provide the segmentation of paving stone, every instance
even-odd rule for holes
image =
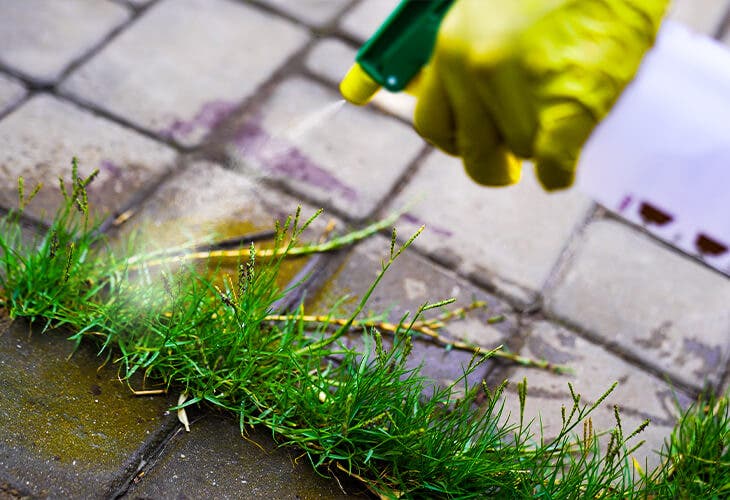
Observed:
[[[214,163],[202,161],[193,163],[182,172],[162,184],[154,194],[145,200],[129,223],[125,225],[121,234],[125,235],[134,230],[142,229],[155,238],[154,245],[177,245],[214,238],[228,238],[233,236],[272,230],[276,220],[284,221],[286,217],[295,213],[300,202],[257,184],[243,175],[226,169]],[[302,217],[306,219],[316,211],[312,208],[303,204]],[[325,225],[325,219],[330,217],[325,214],[318,219],[313,226],[315,230]]]
[[[269,433],[256,429],[247,430],[247,435],[242,437],[237,420],[210,414],[191,422],[191,433],[178,432],[167,445],[163,456],[140,476],[124,498],[151,498],[160,499],[205,498],[308,499],[321,498],[326,499],[346,497],[335,480],[316,475],[306,458],[295,459],[300,452],[277,448]]]
[[[308,54],[305,62],[307,69],[316,75],[330,82],[337,87],[341,80],[354,62],[357,51],[346,43],[336,38],[326,38],[316,44]],[[372,104],[407,121],[412,122],[415,106],[415,97],[404,92],[392,93],[383,89],[374,96]]]
[[[67,340],[67,332],[50,331],[45,334],[35,332],[31,335],[27,323],[16,322],[0,326],[0,384],[3,388],[3,396],[0,400],[0,484],[9,485],[23,495],[47,498],[111,498],[134,473],[142,461],[149,458],[151,447],[162,440],[174,417],[166,411],[174,402],[162,397],[136,397],[118,380],[116,367],[109,366],[99,369],[105,360],[96,355],[97,348],[84,343],[74,352],[74,343]]]
[[[712,36],[716,34],[730,6],[730,0],[674,0],[671,5],[668,18],[681,23],[698,32]]]
[[[302,205],[302,221],[313,215],[316,209],[257,184],[244,176],[210,162],[198,162],[191,165],[178,175],[168,180],[138,208],[137,213],[121,229],[117,236],[122,241],[128,239],[133,233],[140,250],[156,250],[197,242],[219,241],[274,230],[276,219],[283,223],[288,216],[295,214],[298,205]],[[297,281],[312,273],[319,273],[327,257],[316,256],[311,258],[285,260],[280,269],[278,283],[283,288],[297,276]],[[318,218],[302,236],[301,241],[306,242],[318,240],[328,222],[333,220],[331,216],[324,214]],[[237,276],[237,259],[222,259],[217,263],[216,272],[219,276]],[[306,287],[300,287],[279,305],[297,305]],[[257,248],[270,246],[270,238],[256,243]]]
[[[38,83],[51,84],[55,82],[69,65],[82,57],[101,42],[109,33],[129,19],[130,15],[129,11],[120,5],[104,0],[67,0],[60,2],[53,0],[25,0],[20,2],[4,1],[0,18],[0,32],[4,41],[0,46],[0,62]]]
[[[48,220],[60,204],[62,198],[57,188],[59,175],[70,179],[72,156],[79,157],[79,174],[86,176],[95,168],[101,169],[99,175],[89,187],[89,197],[92,208],[99,215],[115,211],[128,202],[138,189],[162,175],[170,168],[175,158],[175,152],[170,148],[81,109],[74,105],[45,94],[38,94],[0,121],[0,206],[13,207],[17,206],[17,178],[24,175],[27,187],[43,181],[47,185],[27,209],[28,214]]]
[[[669,436],[678,415],[677,402],[684,408],[693,401],[690,396],[615,356],[599,346],[593,344],[570,331],[547,321],[538,320],[525,326],[526,343],[519,354],[535,359],[543,359],[555,364],[566,365],[573,371],[569,374],[559,375],[539,370],[519,367],[512,369],[506,377],[510,381],[506,390],[505,413],[511,414],[510,421],[519,424],[519,400],[516,385],[526,377],[528,389],[525,411],[525,422],[535,419],[535,430],[539,439],[539,426],[541,422],[545,438],[555,437],[562,427],[561,404],[569,413],[572,403],[568,382],[572,384],[576,392],[581,394],[582,403],[592,404],[615,382],[620,383],[613,392],[592,414],[594,430],[605,431],[615,426],[614,405],[619,405],[623,431],[627,435],[646,419],[651,419],[651,424],[632,444],[645,440],[645,445],[633,455],[643,465],[646,458],[651,467],[658,465],[662,460],[654,452],[660,450],[664,442]],[[600,439],[604,449],[609,437],[605,436]],[[581,424],[575,430],[575,434],[581,434],[583,429]]]
[[[19,82],[13,78],[0,73],[0,116],[7,110],[21,100],[27,93],[25,87]]]
[[[351,0],[298,0],[294,2],[290,0],[261,0],[262,2],[296,18],[301,21],[314,26],[320,27],[329,23],[353,1]]]
[[[613,221],[600,221],[589,225],[570,266],[554,289],[548,292],[546,299],[547,310],[587,331],[604,342],[615,346],[684,383],[699,389],[706,381],[717,385],[727,364],[730,344],[730,280],[660,245],[630,228]]]
[[[535,179],[529,164],[525,165],[523,179],[518,185],[499,189],[481,187],[473,183],[464,172],[460,161],[435,151],[422,165],[407,187],[390,206],[402,207],[416,200],[420,200],[401,220],[404,234],[425,223],[427,229],[415,244],[444,264],[470,276],[479,283],[498,289],[523,306],[534,301],[571,235],[588,213],[591,203],[586,197],[574,190],[551,194],[544,192]]]
[[[306,57],[305,62],[307,69],[316,75],[327,80],[333,84],[337,85],[354,62],[357,51],[357,49],[337,38],[325,38],[313,45]]]
[[[281,181],[291,189],[328,206],[333,206],[355,218],[365,217],[376,209],[382,198],[388,193],[423,146],[423,142],[417,134],[406,125],[365,108],[345,105],[336,92],[303,78],[296,77],[285,81],[275,89],[269,99],[261,107],[242,118],[234,133],[228,152],[233,163],[240,158],[256,166],[261,175]]]
[[[166,0],[153,5],[132,26],[63,83],[63,91],[161,136],[170,138],[187,146],[195,146],[243,100],[248,97],[290,56],[307,41],[307,32],[302,28],[243,3],[224,0]]]
[[[340,27],[349,34],[361,41],[364,41],[374,34],[377,29],[399,3],[399,0],[364,0],[348,12],[342,19],[340,23]]]
[[[446,337],[491,349],[503,344],[515,350],[519,343],[515,314],[504,302],[478,289],[448,272],[443,270],[414,253],[405,251],[392,266],[369,299],[362,318],[386,313],[389,321],[397,323],[407,311],[410,319],[425,302],[433,303],[450,298],[456,299],[455,304],[424,313],[424,318],[433,318],[447,310],[467,306],[475,300],[485,301],[489,307],[469,312],[465,317],[451,321],[442,333]],[[319,293],[308,301],[307,308],[310,313],[345,316],[353,310],[381,269],[381,262],[389,256],[390,241],[379,236],[365,241],[357,246],[347,257]],[[471,353],[454,349],[448,350],[429,342],[423,341],[415,344],[411,360],[412,367],[424,362],[423,374],[445,386],[462,375],[462,366],[466,366],[471,358]],[[470,379],[478,382],[495,363],[489,362],[482,368],[478,369]],[[487,319],[503,315],[504,321],[494,324],[488,324]],[[350,345],[360,345],[358,335],[354,334],[349,340]],[[349,296],[348,300],[342,302],[343,296]]]

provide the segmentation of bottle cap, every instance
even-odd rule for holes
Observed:
[[[362,67],[359,63],[355,63],[349,70],[340,83],[340,91],[343,97],[352,104],[359,105],[363,105],[370,101],[370,100],[381,87]]]

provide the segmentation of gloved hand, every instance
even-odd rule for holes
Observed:
[[[522,169],[516,157],[534,160],[541,184],[548,190],[564,188],[572,185],[580,149],[596,125],[607,113],[626,85],[634,76],[645,52],[652,44],[669,0],[456,0],[441,25],[431,62],[424,68],[417,86],[418,98],[414,121],[416,129],[424,138],[447,153],[462,157],[467,172],[477,183],[494,186],[509,185],[519,181]]]

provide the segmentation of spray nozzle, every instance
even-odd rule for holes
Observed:
[[[354,64],[340,83],[340,90],[344,98],[353,104],[360,105],[366,104],[381,87],[396,92],[403,90],[420,71],[430,58],[440,24],[454,0],[403,0],[359,51]]]

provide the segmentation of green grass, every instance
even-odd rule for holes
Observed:
[[[406,363],[412,348],[412,333],[422,311],[444,304],[424,305],[414,317],[405,317],[394,327],[393,340],[385,346],[377,325],[364,328],[362,349],[347,348],[342,338],[351,331],[377,283],[417,235],[398,247],[394,231],[390,254],[385,256],[380,273],[353,313],[344,321],[305,321],[303,308],[272,322],[273,305],[289,291],[277,287],[278,272],[286,256],[338,247],[381,229],[382,224],[322,246],[300,244],[299,239],[313,218],[302,221],[299,212],[276,227],[273,249],[259,250],[252,246],[233,277],[217,282],[194,267],[157,253],[135,254],[133,246],[114,251],[90,221],[85,187],[92,179],[79,179],[74,162],[71,187],[62,189],[66,200],[45,235],[27,244],[22,235],[22,211],[31,198],[19,182],[19,210],[8,213],[0,222],[0,307],[11,319],[25,318],[44,330],[66,328],[75,342],[95,342],[102,356],[118,364],[123,379],[142,373],[146,389],[155,388],[184,395],[182,407],[205,403],[237,414],[243,434],[252,425],[268,428],[281,444],[300,448],[320,472],[338,469],[364,482],[372,492],[384,497],[617,498],[722,498],[730,492],[729,421],[727,398],[707,397],[685,411],[665,447],[663,465],[650,472],[634,466],[631,457],[644,426],[625,434],[617,411],[615,427],[604,434],[594,431],[590,415],[616,385],[592,404],[584,404],[574,387],[563,411],[563,426],[556,438],[545,440],[535,422],[523,421],[527,380],[519,384],[520,422],[511,422],[504,413],[505,386],[468,385],[467,376],[495,352],[475,353],[461,380],[440,388]]]

